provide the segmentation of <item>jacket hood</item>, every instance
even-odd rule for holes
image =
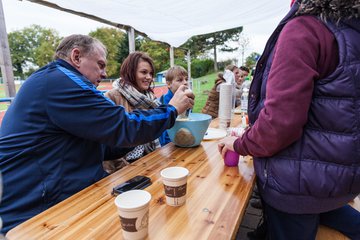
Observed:
[[[335,22],[342,21],[350,19],[360,19],[360,0],[345,0],[347,1],[341,0],[295,0],[301,5],[296,15],[314,15],[319,17],[325,21],[327,20],[331,20]]]

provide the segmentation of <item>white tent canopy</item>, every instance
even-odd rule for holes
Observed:
[[[142,0],[35,0],[27,0],[27,1],[40,4],[85,17],[128,30],[131,33],[133,28],[139,33],[147,36],[153,40],[167,43],[173,47],[178,47],[184,43],[192,36],[198,35],[230,29],[263,21],[281,15],[289,9],[290,0],[259,0],[255,1],[247,0]],[[12,97],[15,95],[15,86],[13,80],[12,69],[8,44],[6,34],[4,16],[2,9],[2,0],[0,0],[1,9],[0,14],[0,47],[0,60],[2,71],[7,88],[6,95]],[[42,14],[39,7],[39,12],[33,14]],[[55,14],[54,18],[58,18]],[[61,21],[60,17],[57,21]]]
[[[264,20],[264,19],[283,14],[284,10],[289,8],[290,0],[259,0],[255,1],[247,0],[161,0],[104,0],[100,1],[90,0],[27,0],[29,1],[42,4],[53,4],[65,9],[94,16],[106,20],[119,26],[132,27],[137,31],[144,33],[153,40],[165,42],[177,48],[192,36],[225,30]]]

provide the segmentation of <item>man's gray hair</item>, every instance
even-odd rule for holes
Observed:
[[[71,52],[74,48],[79,48],[81,52],[85,55],[91,54],[97,47],[99,47],[103,49],[106,54],[107,52],[106,47],[98,40],[92,37],[85,35],[78,34],[74,34],[66,37],[61,41],[56,50],[54,59],[69,59]]]

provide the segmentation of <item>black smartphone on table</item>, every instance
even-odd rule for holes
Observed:
[[[151,185],[151,179],[145,176],[136,176],[132,178],[123,183],[120,184],[113,188],[112,195],[116,196],[122,193],[130,190],[139,189],[143,189],[150,185]]]

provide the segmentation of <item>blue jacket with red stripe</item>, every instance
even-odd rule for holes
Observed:
[[[157,109],[146,111],[137,110],[128,114],[122,106],[116,106],[99,91],[94,86],[91,82],[64,60],[57,60],[40,69],[29,77],[22,86],[13,102],[5,114],[0,131],[0,168],[3,175],[4,192],[0,207],[0,215],[3,219],[4,227],[2,231],[6,232],[15,226],[101,179],[106,175],[102,167],[102,162],[110,148],[115,149],[117,154],[121,154],[121,149],[134,146],[151,141],[159,137],[165,130],[173,125],[177,116],[177,110],[172,105],[162,105]]]

